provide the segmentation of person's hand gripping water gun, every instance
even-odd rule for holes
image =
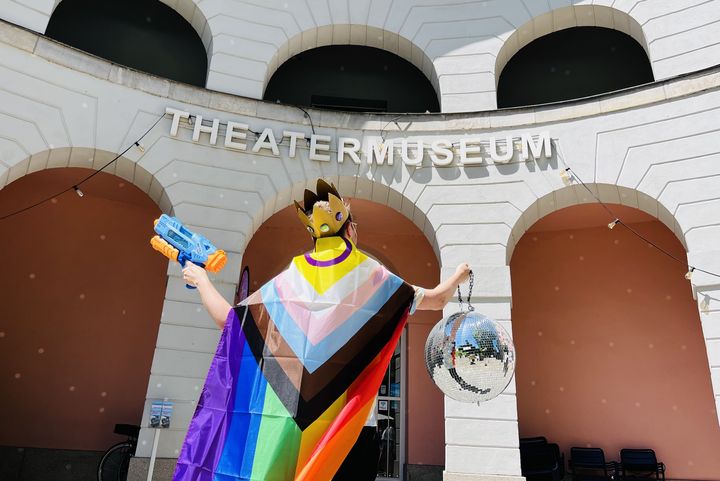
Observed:
[[[222,250],[218,250],[208,239],[201,235],[190,231],[176,218],[163,214],[160,218],[155,220],[154,229],[158,235],[154,236],[150,242],[153,248],[172,260],[179,262],[183,268],[188,260],[210,272],[217,273],[224,267],[227,261],[226,253]],[[186,284],[187,288],[193,289],[196,287]]]

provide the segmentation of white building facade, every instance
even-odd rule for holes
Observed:
[[[115,65],[42,36],[58,0],[2,0],[0,12],[0,187],[39,170],[67,167],[98,168],[141,138],[141,148],[132,148],[106,170],[145,191],[165,213],[177,216],[229,253],[228,266],[214,279],[221,293],[231,299],[237,287],[243,252],[256,230],[275,213],[288,206],[320,177],[334,181],[343,195],[388,205],[414,222],[433,246],[445,278],[459,262],[467,261],[483,276],[472,293],[476,308],[512,329],[510,258],[520,237],[538,219],[561,208],[595,201],[576,179],[566,184],[560,174],[568,167],[605,202],[635,207],[657,218],[673,231],[686,248],[689,264],[720,272],[720,136],[720,1],[610,0],[426,2],[418,0],[395,2],[164,0],[197,30],[208,55],[207,88],[193,87]],[[442,113],[393,116],[294,108],[260,100],[272,74],[290,57],[320,45],[370,45],[406,58],[426,75],[437,92]],[[619,92],[547,106],[496,110],[496,90],[500,72],[511,57],[534,39],[574,26],[602,26],[627,33],[646,49],[656,82]],[[199,393],[197,383],[206,373],[219,337],[194,293],[185,289],[178,267],[171,265],[148,387],[145,420],[151,399],[166,398],[175,402],[174,426],[160,438],[159,457],[176,458]],[[521,475],[514,382],[503,395],[480,406],[445,399],[445,481],[520,479]],[[716,404],[720,410],[720,304],[711,301],[700,312]],[[719,280],[696,271],[689,286],[699,303],[720,295]],[[149,457],[153,430],[142,429],[137,457]]]

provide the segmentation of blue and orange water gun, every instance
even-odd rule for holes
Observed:
[[[227,261],[227,257],[225,252],[216,248],[207,238],[188,229],[176,218],[164,214],[154,222],[154,230],[158,235],[154,236],[150,242],[153,248],[161,253],[171,260],[178,261],[183,268],[187,260],[204,268],[210,272],[217,273],[224,267]],[[187,285],[188,289],[195,287]]]

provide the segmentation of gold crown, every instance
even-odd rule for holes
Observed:
[[[335,236],[340,230],[347,220],[349,216],[349,212],[347,207],[333,184],[329,184],[322,179],[317,180],[317,194],[307,189],[304,191],[304,207],[295,201],[298,217],[311,235],[316,238]],[[319,201],[326,201],[329,206],[314,205]],[[311,211],[313,213],[309,216],[305,213]]]

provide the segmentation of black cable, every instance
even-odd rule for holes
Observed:
[[[611,223],[622,225],[637,237],[655,248],[668,257],[688,268],[690,272],[695,270],[720,278],[719,274],[700,268],[691,265],[677,257],[645,237],[620,219],[585,183],[569,166],[564,170],[570,173],[611,216],[614,220]],[[61,191],[28,206],[0,217],[0,221],[4,220],[29,210],[71,190],[79,191],[79,186],[88,181],[116,161],[126,153],[134,146],[140,147],[139,143],[145,136],[151,132],[154,128],[165,116],[163,113],[139,138],[119,154],[100,168],[73,185]],[[399,115],[389,120],[380,131],[380,135],[384,142],[384,132],[389,124],[398,120],[403,115]],[[304,112],[305,117],[309,119],[313,134],[315,134],[314,124],[310,115],[305,109],[299,106],[294,106]],[[258,137],[262,133],[249,130]],[[190,118],[197,120],[195,115],[190,115]]]
[[[581,184],[600,205],[619,223],[621,221],[617,217],[607,205],[598,198],[595,194],[568,166],[567,170],[568,169],[574,177],[576,177]]]
[[[311,125],[311,129],[314,136],[316,134],[313,121],[310,115],[307,111],[307,110],[300,106],[296,105],[293,106],[303,111],[304,115],[309,121]]]
[[[385,142],[384,133],[389,124],[395,122],[399,119],[405,116],[407,114],[402,114],[394,117],[387,122],[380,131],[380,136],[383,142]]]
[[[317,135],[316,134],[313,121],[308,111],[302,107],[298,105],[292,105],[297,108],[303,112],[305,117],[309,120],[311,126],[311,130],[313,135]],[[306,144],[309,148],[311,144],[311,139],[305,139]]]
[[[616,215],[613,212],[582,180],[569,166],[565,170],[571,174],[612,217],[614,220],[610,223],[620,224],[637,237],[644,241],[668,257],[685,266],[689,272],[697,271],[720,278],[720,274],[705,270],[691,265],[685,261],[675,256],[671,253],[645,237],[636,230],[624,222]]]
[[[126,153],[134,146],[139,146],[139,142],[166,116],[163,113],[142,136],[132,143],[128,147],[115,157],[100,168],[78,182],[67,188],[59,192],[23,208],[0,217],[0,221],[4,220],[29,210],[42,204],[52,199],[72,190],[79,191],[78,187],[82,184],[86,182],[116,161]]]

